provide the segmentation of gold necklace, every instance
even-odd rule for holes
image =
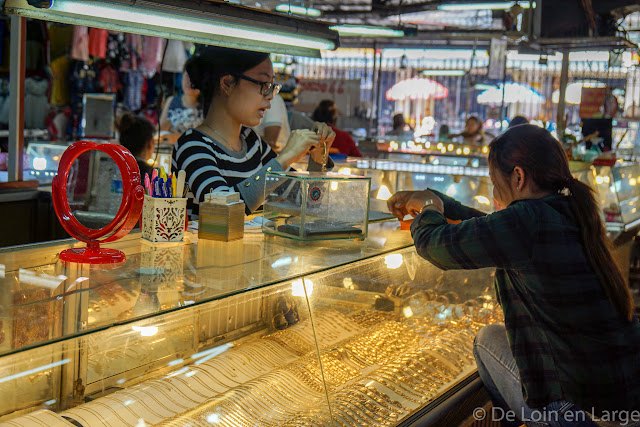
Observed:
[[[221,138],[223,143],[230,149],[232,149],[233,148],[231,144],[220,132],[208,125],[204,123],[203,122],[202,126],[207,128],[215,133]],[[240,148],[240,150],[236,150],[236,151],[240,151],[242,149],[242,145]]]

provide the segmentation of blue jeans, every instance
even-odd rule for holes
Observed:
[[[535,409],[529,408],[524,401],[519,373],[508,342],[504,325],[492,324],[484,327],[479,331],[475,339],[473,351],[480,377],[492,399],[494,408],[491,413],[485,415],[496,421],[502,421],[502,426],[513,427],[519,426],[524,423],[529,427],[598,427],[586,413],[568,401],[559,401],[553,402],[543,408]]]

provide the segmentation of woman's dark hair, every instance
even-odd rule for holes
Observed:
[[[563,192],[567,188],[570,205],[579,227],[582,245],[589,263],[592,267],[605,293],[616,309],[629,322],[633,315],[633,302],[629,288],[613,255],[613,245],[607,235],[601,216],[600,208],[593,189],[587,185],[572,177],[566,155],[561,145],[547,130],[531,124],[522,124],[508,129],[490,143],[488,160],[491,167],[499,171],[505,176],[509,176],[516,166],[521,167],[541,191]]]
[[[402,131],[406,123],[403,114],[399,113],[393,116],[393,130],[402,129]]]
[[[528,119],[523,116],[519,115],[515,115],[511,120],[508,127],[510,128],[511,127],[524,124],[529,124],[529,123]]]
[[[249,51],[213,46],[206,46],[198,51],[185,63],[185,68],[191,80],[191,84],[192,88],[200,90],[202,101],[204,115],[206,116],[213,99],[221,90],[220,83],[220,78],[231,74],[237,82],[237,76],[256,66],[269,58],[269,53]]]
[[[338,110],[336,105],[333,100],[322,100],[318,105],[314,111],[311,118],[315,121],[334,125],[336,122],[338,114]]]
[[[138,156],[144,149],[149,140],[153,138],[155,130],[154,126],[148,119],[141,117],[129,112],[126,112],[120,116],[116,123],[119,133],[119,138],[120,144],[129,150],[134,156]]]

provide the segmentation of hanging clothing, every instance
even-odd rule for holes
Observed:
[[[108,33],[106,29],[91,28],[89,32],[88,51],[90,56],[95,57],[102,59],[106,58],[107,45]]]
[[[37,20],[31,20],[27,22],[25,70],[36,70],[40,71],[45,67],[48,62],[48,38],[46,22]]]
[[[83,61],[89,61],[89,32],[88,27],[84,26],[75,26],[74,29],[72,44],[71,57],[76,60]]]
[[[131,71],[124,76],[125,89],[124,100],[124,107],[131,111],[136,111],[142,109],[142,90],[145,79],[140,71]]]
[[[118,70],[120,69],[122,62],[129,61],[129,50],[127,47],[124,33],[116,32],[111,32],[108,34],[107,47],[107,62],[114,66]]]
[[[10,105],[10,101],[8,85],[8,81],[4,80],[0,80],[0,125],[4,126],[8,126],[9,118]]]
[[[203,122],[203,112],[201,108],[188,108],[184,106],[181,96],[174,96],[170,102],[169,108],[167,111],[167,118],[171,124],[171,131],[178,133],[184,133],[186,130],[197,127]]]
[[[145,103],[148,105],[154,105],[156,102],[158,98],[157,86],[154,78],[149,78],[147,79],[146,80],[146,87],[147,85],[146,98]]]
[[[190,49],[190,44],[177,40],[170,39],[168,43],[166,50],[163,66],[163,71],[175,73],[182,73],[184,70],[184,66],[188,58],[187,54],[187,50]]]
[[[162,61],[162,57],[166,40],[162,38],[147,36],[144,39],[141,55],[141,59],[140,70],[142,71],[146,78],[152,78],[157,72]]]
[[[73,44],[74,26],[54,23],[50,23],[48,28],[50,47],[50,57],[53,61],[58,57],[69,54],[69,48]]]
[[[70,101],[70,91],[68,77],[71,64],[71,60],[66,56],[60,56],[52,62],[50,66],[52,77],[52,84],[50,98],[50,105],[61,106],[68,104]]]
[[[119,78],[119,72],[111,65],[105,65],[99,73],[98,77],[98,81],[104,93],[115,93],[119,92],[122,88]]]
[[[25,101],[24,110],[25,114],[24,121],[24,125],[25,129],[45,129],[45,119],[49,110],[48,97],[49,81],[43,79],[25,78]]]

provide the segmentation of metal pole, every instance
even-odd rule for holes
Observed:
[[[11,20],[10,43],[10,104],[9,127],[8,156],[8,181],[23,181],[23,174],[24,136],[24,101],[25,91],[24,87],[25,75],[26,37],[26,18],[12,15]]]
[[[375,92],[376,84],[375,86],[376,72],[376,60],[377,42],[374,41],[373,46],[373,59],[371,81],[370,111],[369,124],[368,135],[371,137],[376,137],[378,133],[372,133],[374,118]]]
[[[557,110],[557,135],[558,139],[562,142],[566,124],[565,121],[565,95],[568,82],[569,60],[569,52],[564,50],[563,55],[561,72],[559,94],[559,98]]]
[[[504,130],[503,120],[505,115],[504,113],[505,103],[506,84],[507,78],[507,58],[505,58],[503,72],[502,91],[501,106],[499,115],[500,125],[500,132],[502,133]],[[505,50],[505,57],[507,53]]]
[[[375,134],[378,135],[379,133],[379,126],[380,104],[381,95],[382,65],[382,57],[383,53],[381,49],[379,61],[376,92],[375,119]]]

